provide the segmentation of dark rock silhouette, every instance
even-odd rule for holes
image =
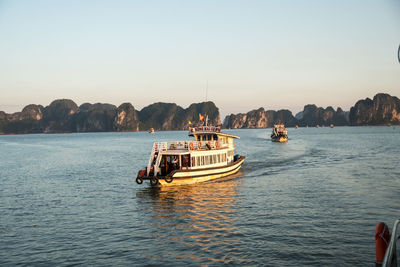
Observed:
[[[226,117],[224,121],[224,128],[267,128],[272,127],[276,123],[282,122],[289,127],[295,126],[297,121],[289,110],[283,110],[275,111],[271,110],[265,111],[264,108],[259,108],[259,109],[251,111],[245,114],[241,113],[236,115],[232,114]]]
[[[219,111],[213,102],[207,102],[191,104],[187,109],[185,109],[173,103],[155,103],[144,108],[139,112],[140,130],[147,130],[153,127],[156,131],[163,130],[179,130],[188,129],[188,121],[195,123],[199,121],[199,113],[208,116],[208,123],[211,125],[220,125]]]
[[[212,125],[220,125],[219,109],[211,102],[194,103],[185,109],[173,103],[155,103],[145,107],[140,111],[135,110],[132,104],[124,103],[117,107],[110,104],[95,104],[85,103],[78,107],[76,103],[68,99],[55,100],[48,106],[44,107],[40,105],[28,105],[20,112],[10,114],[0,111],[0,134],[54,133],[90,132],[129,131],[146,131],[153,127],[156,131],[165,130],[183,130],[188,128],[190,120],[192,125],[201,124],[199,120],[199,114],[208,115],[208,122]],[[260,108],[247,113],[233,114],[226,116],[223,127],[228,128],[266,128],[271,127],[276,123],[284,123],[287,127],[302,126],[314,126],[318,125],[325,126],[332,124],[336,126],[353,125],[391,125],[400,124],[400,100],[396,97],[381,93],[374,96],[372,100],[368,98],[357,102],[350,112],[346,112],[339,108],[335,111],[332,107],[322,108],[315,105],[306,105],[303,110],[294,116],[290,110],[267,110]]]
[[[301,117],[298,115],[298,126],[314,126],[319,125],[323,126],[324,125],[328,126],[331,124],[338,126],[343,126],[348,125],[345,115],[344,111],[339,107],[336,111],[330,106],[325,109],[314,105],[306,105],[301,113]]]
[[[137,111],[136,111],[131,103],[123,103],[117,109],[113,124],[116,131],[139,131],[139,121]]]
[[[400,125],[400,101],[397,97],[386,94],[381,93],[374,96],[373,100],[367,98],[364,100],[359,100],[350,110],[350,121],[351,125],[359,126],[360,125],[389,125],[393,124]]]
[[[266,111],[262,108],[257,109],[244,114],[230,115],[225,118],[224,123],[224,128],[269,128],[278,123],[282,123],[289,127],[293,127],[297,125],[304,126],[329,125],[331,124],[343,126],[348,124],[345,118],[345,114],[341,108],[339,108],[335,111],[331,106],[325,109],[318,107],[315,105],[305,105],[303,112],[298,113],[295,118],[290,110],[277,110],[279,111],[270,110]]]
[[[65,133],[74,132],[76,127],[75,126],[75,118],[74,114],[79,111],[77,104],[71,100],[67,99],[61,99],[59,100],[55,100],[48,106],[44,108],[43,117],[41,121],[41,125],[43,126],[43,132],[48,133]]]
[[[114,127],[113,123],[117,112],[117,107],[113,105],[109,104],[104,104],[98,103],[94,104],[84,103],[79,108],[79,112],[75,116],[74,120],[75,124],[75,132],[103,132],[114,131]]]
[[[208,115],[209,124],[220,125],[219,111],[213,102],[208,102],[192,104],[185,109],[175,104],[169,103],[156,103],[148,106],[139,111],[135,110],[131,103],[122,103],[118,108],[114,105],[98,103],[95,104],[85,103],[78,107],[72,100],[64,99],[60,99],[52,102],[49,106],[45,107],[38,105],[28,105],[22,111],[10,114],[0,111],[0,133],[5,134],[48,133],[96,132],[123,131],[146,131],[151,128],[158,130],[178,130],[187,129],[190,121],[194,124],[199,124],[199,114]]]

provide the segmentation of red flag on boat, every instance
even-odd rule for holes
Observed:
[[[202,116],[199,112],[199,119],[200,121],[204,121],[204,116]]]

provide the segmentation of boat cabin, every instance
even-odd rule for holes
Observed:
[[[147,176],[165,176],[176,170],[185,170],[198,169],[223,166],[235,161],[234,152],[235,148],[234,139],[239,137],[229,134],[221,133],[220,127],[208,126],[201,126],[199,127],[194,127],[189,129],[189,136],[194,136],[194,141],[156,142],[153,144],[153,148],[147,168]]]

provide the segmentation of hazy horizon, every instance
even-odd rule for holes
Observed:
[[[79,105],[85,102],[119,104],[129,102],[138,110],[155,102],[175,103],[185,108],[191,104],[205,101],[207,82],[208,88],[207,100],[213,101],[220,108],[221,119],[232,113],[244,113],[260,107],[267,109],[290,109],[295,116],[307,104],[315,104],[324,108],[330,106],[348,111],[359,99],[371,98],[377,93],[386,93],[400,97],[400,65],[397,58],[397,52],[400,42],[400,2],[393,0],[342,1],[328,2],[305,0],[294,3],[290,1],[192,1],[0,1],[0,34],[3,38],[0,44],[0,110],[10,113],[19,111],[28,104],[49,105],[52,100],[63,98],[71,99]]]

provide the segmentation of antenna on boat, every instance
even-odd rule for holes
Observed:
[[[206,86],[206,101],[207,103],[208,95],[208,81],[207,79]]]

